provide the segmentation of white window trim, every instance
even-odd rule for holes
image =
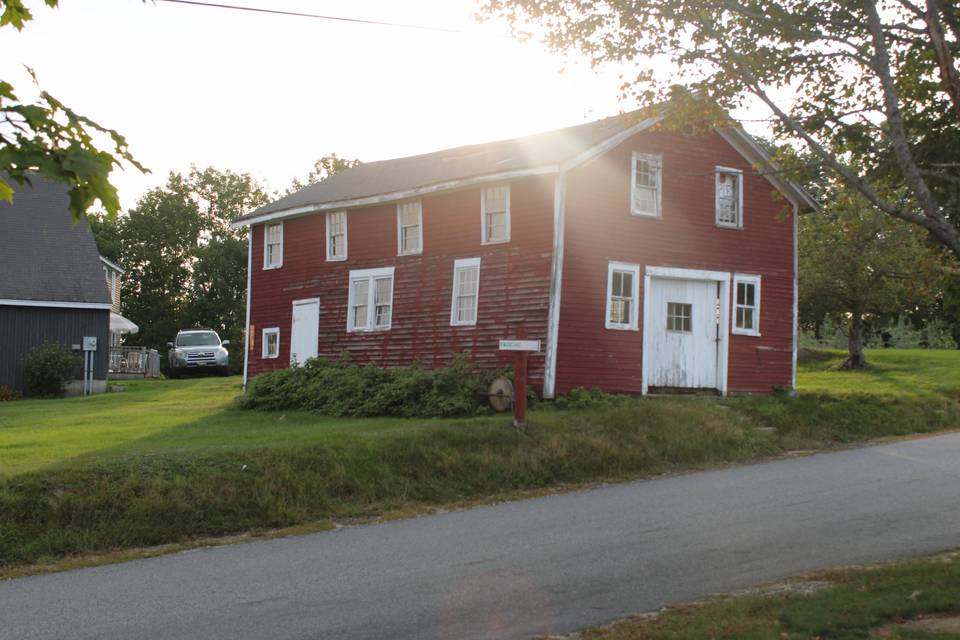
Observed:
[[[610,261],[608,265],[608,272],[606,292],[605,315],[605,329],[639,331],[638,313],[639,307],[639,293],[640,265]],[[610,305],[612,294],[612,278],[614,271],[630,272],[632,276],[631,306],[630,311],[631,323],[614,323],[610,321]]]
[[[740,335],[746,335],[760,337],[760,328],[761,288],[761,275],[734,274],[733,279],[733,296],[731,306],[732,314],[731,321],[732,333]],[[740,282],[755,285],[755,291],[754,320],[755,328],[751,329],[745,329],[737,327],[736,317],[737,309],[737,289]]]
[[[423,210],[422,201],[418,200],[398,203],[396,208],[397,248],[397,256],[419,255],[423,253]],[[419,222],[418,226],[419,234],[419,247],[417,251],[408,251],[404,252],[402,249],[402,236],[401,213],[401,208],[412,203],[416,203],[419,216]]]
[[[343,261],[347,260],[348,252],[348,214],[346,210],[328,212],[325,217],[326,227],[326,261]],[[344,225],[343,230],[344,234],[344,249],[343,256],[331,256],[331,229],[330,220],[331,216],[343,214],[344,220]]]
[[[450,322],[451,326],[476,326],[479,315],[479,270],[482,259],[478,258],[460,259],[456,260],[454,264],[454,269],[452,295]],[[470,322],[462,321],[458,321],[457,317],[458,313],[458,295],[460,270],[468,267],[476,267],[478,271],[477,288],[475,295],[475,309],[476,311],[474,320]]]
[[[481,208],[481,245],[505,244],[510,242],[511,238],[512,225],[511,220],[511,189],[509,184],[503,185],[487,185],[480,190]],[[487,189],[502,187],[506,188],[506,239],[490,241],[487,236],[485,193]]]
[[[283,263],[284,245],[284,228],[283,221],[273,223],[268,223],[264,225],[263,238],[263,269],[265,270],[281,268]],[[272,265],[268,264],[268,243],[267,236],[269,227],[279,226],[280,232],[279,255],[279,260],[277,264]]]
[[[280,347],[280,329],[276,327],[262,329],[262,359],[275,359],[279,357]],[[268,345],[267,336],[275,333],[277,337],[277,353],[272,355],[269,354],[267,348]]]
[[[662,218],[662,154],[652,154],[640,152],[633,152],[631,164],[631,180],[630,203],[631,214],[638,217],[657,218]],[[656,174],[656,213],[652,214],[648,212],[638,211],[634,209],[634,196],[636,189],[637,161],[642,158],[654,162],[657,169]]]
[[[742,229],[744,222],[743,191],[743,171],[739,169],[720,166],[715,166],[715,223],[718,227],[734,229]],[[738,175],[738,216],[736,224],[719,221],[719,182],[721,174],[734,174]]]
[[[393,299],[395,288],[395,267],[384,267],[361,270],[351,270],[349,274],[348,289],[348,301],[346,319],[347,333],[361,333],[391,330],[394,311]],[[372,324],[375,320],[375,279],[388,276],[392,278],[390,303],[391,307],[390,322],[387,326],[379,327]],[[366,327],[351,327],[351,311],[354,305],[354,280],[369,279],[368,294],[368,321]]]

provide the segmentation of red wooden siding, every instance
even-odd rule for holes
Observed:
[[[468,350],[478,366],[502,366],[510,362],[498,352],[498,340],[525,331],[530,338],[545,341],[551,261],[554,178],[550,176],[511,182],[511,241],[505,244],[481,245],[480,189],[470,189],[423,198],[423,255],[397,257],[396,203],[348,211],[348,260],[339,262],[326,262],[324,213],[284,220],[283,267],[263,271],[263,224],[254,225],[251,320],[256,345],[249,353],[249,376],[288,366],[293,300],[316,297],[320,299],[319,357],[336,357],[347,351],[356,361],[371,361],[384,366],[420,365],[430,367],[446,363],[456,354]],[[349,270],[395,266],[392,327],[386,332],[346,333]],[[477,326],[450,327],[450,314],[454,260],[481,257]],[[281,329],[280,353],[277,359],[262,359],[262,329],[275,326]],[[542,353],[531,358],[531,377],[537,387],[542,385],[544,358]]]
[[[641,392],[642,316],[639,331],[607,330],[604,325],[608,261],[641,264],[640,311],[642,315],[644,266],[700,269],[762,275],[760,337],[730,335],[728,386],[730,392],[768,392],[773,385],[790,386],[792,373],[793,319],[793,212],[763,177],[717,134],[694,137],[663,131],[642,132],[567,177],[565,248],[557,359],[557,394],[579,387],[599,387],[610,392]],[[662,187],[662,220],[630,215],[631,160],[633,151],[663,154]],[[715,165],[744,170],[744,224],[741,230],[716,227],[714,206]]]

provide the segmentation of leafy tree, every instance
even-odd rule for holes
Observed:
[[[268,202],[270,197],[250,175],[208,168],[201,170],[194,167],[187,174],[171,173],[165,186],[147,191],[128,214],[114,221],[97,216],[91,224],[105,258],[118,237],[120,247],[116,257],[126,271],[122,287],[124,314],[140,326],[140,332],[128,338],[128,342],[166,351],[166,343],[172,339],[178,329],[196,326],[211,327],[236,346],[231,350],[233,370],[242,365],[246,283],[247,237],[243,231],[232,230],[228,223],[234,218]]]
[[[844,365],[849,368],[862,368],[866,364],[863,351],[864,327],[868,317],[880,315],[900,316],[933,299],[942,270],[943,260],[940,252],[930,246],[924,232],[913,225],[889,217],[867,203],[859,193],[845,189],[831,199],[829,213],[801,216],[799,241],[801,320],[810,323],[820,321],[826,314],[837,313],[847,317],[849,357]]]
[[[142,171],[146,171],[129,152],[126,141],[119,133],[77,113],[45,91],[41,91],[38,103],[26,104],[19,100],[12,84],[0,78],[0,200],[13,201],[15,191],[13,184],[29,184],[31,173],[37,173],[51,180],[69,185],[70,209],[75,219],[81,217],[97,199],[109,215],[115,215],[120,207],[117,191],[109,181],[109,173],[124,160]],[[21,31],[33,16],[21,0],[0,0],[0,29],[9,26]],[[59,0],[43,0],[48,7],[55,8]],[[96,138],[106,139],[107,147],[101,147]]]
[[[955,60],[960,51],[960,14],[955,3],[944,0],[637,0],[600,3],[584,0],[484,0],[482,15],[506,17],[519,35],[541,34],[552,49],[582,51],[596,65],[612,62],[636,65],[641,70],[624,78],[623,92],[640,98],[647,106],[669,100],[673,119],[680,121],[726,122],[725,111],[757,100],[768,109],[777,138],[804,146],[812,156],[880,212],[922,227],[952,252],[960,257],[960,82]],[[653,61],[667,61],[677,68],[675,74],[657,74]],[[781,98],[792,93],[796,96],[787,107]]]
[[[305,187],[323,180],[340,171],[358,166],[363,163],[359,160],[339,157],[336,152],[322,157],[315,161],[313,168],[309,172],[305,183],[295,177],[292,182],[290,187],[286,190],[286,194],[291,194]]]

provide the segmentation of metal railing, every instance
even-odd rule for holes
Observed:
[[[160,359],[159,354],[156,350],[143,347],[122,346],[109,348],[109,373],[127,374],[140,374],[146,377],[160,377]]]

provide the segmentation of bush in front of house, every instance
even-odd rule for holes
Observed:
[[[0,402],[12,401],[20,399],[22,396],[20,392],[8,386],[0,385]]]
[[[430,369],[416,367],[381,368],[370,364],[356,364],[345,357],[338,360],[315,358],[309,360],[304,365],[262,374],[254,378],[239,402],[242,408],[269,410],[311,410],[334,417],[363,417],[386,416],[409,417],[447,417],[483,414],[490,411],[487,398],[489,385],[502,371],[475,371],[466,357],[460,354],[447,366]]]
[[[47,343],[33,349],[24,360],[25,395],[33,397],[59,397],[63,395],[65,384],[74,377],[74,373],[79,365],[79,358],[68,348],[58,343]]]

